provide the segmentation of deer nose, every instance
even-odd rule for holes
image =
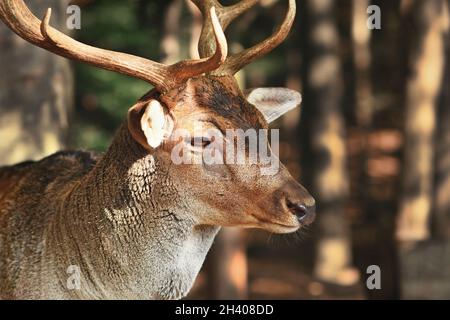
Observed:
[[[299,222],[303,225],[308,225],[312,223],[314,221],[315,217],[315,205],[310,205],[308,206],[300,202],[291,201],[288,199],[286,199],[286,204],[291,213],[296,216]]]

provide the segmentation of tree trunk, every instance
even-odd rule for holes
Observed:
[[[399,215],[397,223],[397,239],[401,241],[418,241],[427,239],[430,233],[429,227],[432,204],[433,170],[433,156],[436,110],[443,73],[445,60],[444,53],[444,45],[445,13],[444,6],[445,0],[430,0],[426,1],[416,0],[413,4],[412,18],[415,29],[410,52],[410,76],[407,81],[406,90],[405,144],[403,174],[403,185]]]
[[[180,43],[181,39],[180,34],[180,19],[183,7],[183,0],[172,0],[170,4],[168,5],[164,14],[163,27],[163,35],[161,43],[161,50],[163,58],[161,63],[168,64],[172,64],[180,61]]]
[[[435,169],[433,217],[433,235],[437,238],[450,240],[450,148],[450,16],[450,0],[447,4],[447,24],[445,28],[444,35],[446,49],[444,55],[446,57],[445,68],[445,72],[441,86],[441,94],[439,100],[438,116],[435,151]]]
[[[213,299],[248,299],[247,278],[247,267],[246,244],[244,237],[244,231],[238,228],[223,228],[217,237],[209,255],[207,267],[208,273],[208,298]]]
[[[353,284],[357,279],[357,273],[351,267],[352,263],[349,228],[344,216],[345,206],[348,194],[348,180],[346,164],[346,149],[344,137],[344,122],[341,107],[343,90],[342,85],[341,60],[338,52],[339,42],[339,34],[335,17],[336,1],[330,0],[307,0],[306,5],[307,33],[305,58],[306,76],[304,109],[301,121],[301,126],[307,127],[306,137],[308,146],[304,152],[310,160],[306,167],[310,176],[305,178],[310,184],[310,189],[317,202],[317,217],[316,226],[318,233],[318,241],[315,274],[319,279],[340,284]]]
[[[448,176],[449,172],[448,159],[448,150],[442,149],[448,146],[448,103],[438,110],[439,101],[445,104],[449,84],[444,72],[447,58],[448,66],[448,50],[447,54],[449,19],[448,0],[433,0],[423,1],[417,0],[412,2],[412,19],[413,27],[410,57],[410,77],[407,81],[406,92],[406,120],[405,124],[406,142],[404,158],[403,191],[397,228],[397,237],[400,242],[400,256],[402,292],[402,299],[447,299],[450,294],[449,272],[450,256],[450,242],[444,239],[432,238],[430,230],[431,214],[434,202],[434,223],[441,222],[445,226],[448,213]],[[438,233],[445,233],[439,227]],[[433,183],[437,189],[433,191]],[[436,163],[436,172],[433,171]]]
[[[190,12],[192,17],[191,28],[191,37],[189,43],[189,55],[191,59],[198,59],[200,58],[198,50],[198,44],[201,34],[203,22],[202,21],[202,15],[200,11],[194,3],[190,0],[186,0],[186,5]]]
[[[68,115],[73,103],[73,85],[72,72],[68,61],[34,46],[24,41],[7,28],[4,24],[0,23],[0,117],[0,164],[11,164],[29,159],[38,159],[65,147],[68,127]],[[53,8],[52,20],[51,24],[60,30],[65,31],[67,1],[45,0],[29,2],[30,8],[38,17],[42,17],[48,6]]]
[[[370,46],[371,30],[366,26],[367,16],[367,9],[370,3],[370,0],[353,0],[352,34],[353,42],[353,48],[355,71],[356,110],[356,119],[359,127],[365,131],[369,129],[372,122],[373,106],[373,101],[371,80],[370,73],[371,57]]]

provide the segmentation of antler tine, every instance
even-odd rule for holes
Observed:
[[[289,0],[289,8],[284,20],[277,28],[273,35],[258,44],[237,54],[230,56],[222,66],[213,73],[220,74],[229,74],[233,75],[250,63],[256,59],[265,55],[271,51],[284,41],[289,33],[293,24],[296,12],[296,5],[295,0]]]
[[[209,15],[210,8],[215,7],[217,8],[217,13],[220,24],[224,31],[232,21],[257,3],[260,0],[243,0],[233,5],[224,7],[216,0],[191,0],[200,10],[203,16],[203,26],[198,47],[200,57],[205,57],[211,55],[215,49],[215,44],[211,40],[211,38],[213,31],[210,14]]]
[[[227,57],[228,51],[227,41],[217,15],[215,7],[214,6],[209,9],[209,17],[210,15],[209,23],[211,23],[214,35],[216,48],[214,54],[208,58],[204,58],[196,60],[187,60],[179,62],[169,67],[170,70],[179,77],[185,79],[214,70],[221,66],[225,61]]]
[[[226,58],[227,52],[226,40],[214,9],[211,8],[210,13],[217,49],[211,57],[206,59],[182,61],[173,65],[169,66],[129,54],[111,51],[90,46],[77,41],[53,28],[49,24],[52,9],[48,9],[42,22],[34,16],[22,0],[0,0],[0,19],[16,33],[26,40],[38,46],[54,53],[70,59],[87,63],[105,69],[138,78],[153,84],[157,89],[163,92],[167,91],[188,78],[203,73],[211,71],[221,65]]]
[[[229,24],[238,17],[249,9],[253,7],[260,0],[242,0],[242,1],[234,5],[223,7],[222,10],[221,14],[224,28],[228,27]]]

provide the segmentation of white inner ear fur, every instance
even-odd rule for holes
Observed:
[[[247,100],[257,108],[264,116],[267,122],[270,123],[277,119],[289,111],[297,107],[302,101],[301,95],[296,91],[285,88],[258,88],[246,91]]]
[[[146,107],[145,111],[141,119],[141,127],[144,134],[146,138],[148,145],[153,148],[157,148],[167,137],[169,137],[173,129],[173,124],[172,120],[169,115],[166,114],[162,105],[156,100],[151,100]]]

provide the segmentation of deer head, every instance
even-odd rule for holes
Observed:
[[[279,233],[294,232],[303,225],[311,223],[314,217],[314,200],[302,186],[296,182],[281,164],[275,173],[268,175],[261,174],[262,163],[230,163],[226,161],[215,163],[207,163],[198,155],[213,144],[218,145],[237,146],[238,136],[232,137],[225,134],[231,130],[267,130],[269,123],[298,105],[301,99],[299,94],[291,90],[279,88],[260,88],[243,94],[234,77],[235,73],[248,64],[271,51],[286,38],[294,20],[296,7],[295,0],[289,0],[289,7],[286,17],[272,36],[260,43],[237,54],[227,57],[227,43],[223,31],[235,18],[255,4],[258,0],[248,0],[226,7],[213,0],[208,1],[192,0],[203,14],[204,24],[198,47],[201,59],[185,60],[168,66],[132,55],[95,48],[79,42],[50,27],[51,9],[47,11],[42,21],[38,19],[31,13],[22,0],[0,0],[0,18],[15,32],[28,41],[47,50],[64,57],[144,80],[153,85],[154,89],[139,100],[128,112],[127,128],[134,141],[164,168],[177,193],[189,201],[194,219],[198,225],[256,227]],[[214,149],[214,158],[225,159],[228,149]],[[189,162],[174,163],[174,155],[193,160]],[[244,155],[245,161],[252,155],[246,148]],[[280,162],[274,155],[270,154],[275,162]]]

